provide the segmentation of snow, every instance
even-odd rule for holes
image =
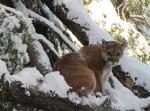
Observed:
[[[89,97],[85,97],[81,98],[81,104],[85,105],[96,106],[96,105],[99,106],[106,101],[107,101],[108,97],[109,96],[97,97],[95,96],[90,94],[90,95],[87,96]]]
[[[57,56],[58,57],[62,56],[56,51],[56,48],[55,50],[54,45],[42,35],[39,35],[39,37],[38,35],[36,39],[39,40],[41,40],[54,52]]]
[[[52,43],[45,38],[45,37],[41,35],[36,33],[35,29],[32,23],[32,19],[31,19],[24,17],[24,15],[22,13],[15,10],[11,8],[7,7],[4,6],[0,4],[1,9],[0,11],[5,13],[5,10],[9,10],[10,12],[15,13],[15,16],[13,16],[7,17],[6,21],[7,20],[6,26],[9,21],[9,29],[12,28],[17,27],[15,28],[19,27],[19,22],[22,21],[24,22],[26,27],[27,27],[27,32],[24,33],[28,33],[31,37],[33,40],[41,40],[46,43],[51,50],[53,50],[58,57],[60,56],[55,49]],[[37,18],[41,19],[42,20],[44,18],[45,22],[44,20],[44,22],[49,25],[53,27],[54,28],[56,28],[52,22],[49,22],[49,21],[43,17],[43,18],[39,18],[40,17],[42,16],[38,16],[39,15],[35,13],[30,10],[29,9],[29,13],[27,9],[27,11],[28,13],[36,18],[37,17]],[[14,17],[16,16],[19,18]],[[27,57],[28,56],[24,57],[27,58]],[[57,28],[56,31],[58,30]],[[7,16],[9,16],[8,14]],[[19,36],[21,36],[20,34]]]
[[[143,9],[145,12],[143,16],[144,16],[146,21],[148,22],[146,23],[150,23],[150,17],[149,19],[150,14],[149,16],[150,8],[149,9],[150,5],[149,3],[147,6],[143,6]]]
[[[58,71],[49,73],[45,75],[45,77],[42,76],[39,71],[35,68],[25,68],[21,71],[20,72],[13,75],[10,75],[7,70],[6,65],[3,61],[0,60],[0,75],[4,74],[2,73],[8,73],[6,74],[5,75],[5,81],[8,81],[10,85],[13,81],[19,81],[23,83],[22,87],[30,89],[28,88],[31,88],[37,86],[39,90],[44,92],[46,93],[50,93],[50,91],[52,91],[59,95],[59,96],[63,98],[67,98],[68,97],[69,99],[77,104],[82,104],[87,105],[87,104],[92,106],[93,105],[99,105],[103,103],[108,97],[107,96],[100,98],[93,95],[89,95],[86,99],[85,97],[81,98],[75,93],[70,93],[68,96],[67,92],[72,88],[65,82],[64,78]],[[27,90],[26,95],[30,96],[30,92],[28,91]],[[40,83],[41,79],[43,82]]]
[[[15,10],[15,9],[5,6],[1,4],[0,5],[0,11],[3,12],[6,10],[8,10],[16,14],[21,17],[22,16],[23,16],[22,12],[18,11]]]
[[[132,92],[130,92],[127,88],[123,87],[121,83],[119,83],[119,81],[115,78],[113,78],[115,87],[115,89],[113,89],[110,87],[108,83],[106,86],[107,87],[109,86],[109,88],[107,90],[109,93],[111,99],[112,107],[116,108],[114,109],[118,109],[122,110],[120,109],[128,110],[128,108],[131,109],[134,107],[137,107],[138,104],[136,104],[137,98],[136,96],[133,96]],[[132,103],[129,104],[129,100],[130,102],[132,99]]]

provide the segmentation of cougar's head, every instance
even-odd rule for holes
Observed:
[[[123,55],[124,49],[126,48],[126,44],[122,44],[114,41],[108,41],[102,40],[101,49],[101,53],[104,60],[111,65],[117,65],[120,59]]]

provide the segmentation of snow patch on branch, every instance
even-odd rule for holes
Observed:
[[[132,79],[137,84],[135,85],[139,85],[142,86],[150,92],[150,81],[149,83],[150,77],[150,67],[147,65],[139,61],[135,58],[130,56],[123,56],[123,57],[120,62],[122,67],[124,71],[125,72],[129,72],[130,75]]]
[[[132,92],[127,88],[123,86],[120,82],[121,81],[118,81],[111,73],[111,78],[113,79],[114,83],[114,88],[111,88],[110,84],[107,81],[105,84],[105,89],[109,94],[111,102],[112,109],[113,107],[114,109],[123,111],[130,110],[140,111],[144,108],[150,105],[150,97],[146,98],[139,98],[132,93],[134,92]]]
[[[59,18],[55,16],[52,11],[48,8],[46,4],[43,4],[42,7],[43,12],[45,12],[45,13],[48,17],[49,22],[50,21],[53,21],[56,27],[58,27],[61,31],[65,31],[65,27],[64,27],[62,22],[58,19]]]
[[[52,91],[59,95],[61,97],[66,98],[67,96],[67,91],[70,91],[68,90],[72,88],[70,87],[69,87],[67,83],[65,81],[63,76],[61,75],[60,74],[57,70],[56,72],[53,72],[46,74],[44,78],[43,79],[43,83],[39,86],[39,90],[40,90],[46,93],[50,93],[50,91]]]
[[[17,0],[19,1],[15,0],[16,1],[13,0],[12,1],[14,6],[16,10],[21,11],[24,15],[24,16],[28,17],[27,9],[26,8],[22,2],[20,1],[22,0]]]
[[[65,4],[66,8],[70,9],[69,10],[69,12],[67,14],[67,18],[75,22],[76,23],[81,25],[81,27],[85,27],[87,29],[83,29],[86,33],[89,38],[90,43],[93,43],[91,44],[95,43],[100,42],[100,44],[102,39],[108,40],[110,40],[108,41],[113,40],[108,33],[107,33],[100,28],[91,18],[88,14],[83,8],[83,6],[79,4],[79,3],[75,1],[65,0],[55,0],[54,3],[56,5],[60,5]],[[74,8],[75,7],[77,8]]]
[[[5,82],[6,81],[10,82],[8,83],[10,84],[15,81],[19,81],[23,84],[22,87],[30,89],[28,88],[38,85],[38,81],[43,78],[43,75],[35,68],[25,68],[20,71],[20,72],[13,74],[15,75],[10,75],[6,65],[5,62],[4,63],[1,59],[0,62],[0,80],[3,75],[4,75]]]
[[[23,85],[21,86],[28,89],[37,85],[38,85],[38,81],[42,79],[43,77],[43,75],[35,68],[25,68],[23,69],[19,72],[13,75],[7,75],[5,76],[7,81],[10,83],[12,83],[14,81],[20,81]]]
[[[40,67],[45,67],[43,68],[47,71],[45,72],[49,71],[48,72],[52,71],[52,69],[49,58],[48,57],[42,46],[38,41],[35,41],[31,44],[35,50],[32,51],[36,51],[34,52],[38,55],[36,63],[40,63],[42,66]],[[45,73],[44,71],[43,73]]]

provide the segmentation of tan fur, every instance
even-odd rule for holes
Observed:
[[[109,42],[103,41],[104,43],[102,44],[92,45],[81,48],[78,53],[70,53],[65,55],[58,60],[55,64],[53,68],[54,70],[58,70],[64,77],[68,84],[72,87],[75,92],[79,94],[79,96],[86,96],[92,92],[92,91],[96,90],[103,93],[104,94],[103,88],[103,84],[106,79],[108,75],[111,70],[112,66],[119,62],[119,60],[123,54],[124,47],[125,46],[121,44],[113,41]]]

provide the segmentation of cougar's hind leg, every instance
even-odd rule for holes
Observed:
[[[86,69],[86,75],[85,76],[81,76],[79,80],[78,81],[79,85],[78,83],[79,87],[78,85],[77,89],[78,87],[77,92],[80,97],[85,96],[86,97],[94,91],[96,86],[96,80],[95,76],[93,72],[89,70],[87,71]]]

